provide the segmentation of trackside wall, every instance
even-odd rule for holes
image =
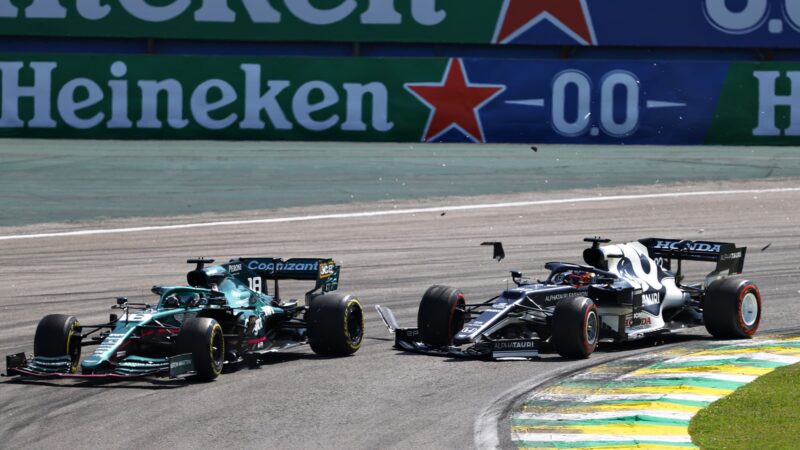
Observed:
[[[581,0],[534,2],[523,0],[344,0],[324,4],[310,0],[232,1],[203,0],[86,2],[0,0],[0,136],[60,138],[309,140],[525,143],[796,145],[800,142],[800,3],[793,0],[679,0],[672,2]]]

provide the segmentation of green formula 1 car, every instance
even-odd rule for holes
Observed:
[[[112,308],[121,309],[121,314],[111,314],[107,324],[83,325],[74,316],[51,314],[41,319],[35,332],[33,358],[21,353],[6,356],[8,376],[39,377],[118,378],[157,376],[175,377],[193,375],[202,380],[217,378],[225,364],[257,361],[262,355],[306,344],[318,355],[343,356],[356,352],[360,347],[363,335],[364,319],[361,305],[356,297],[336,292],[340,267],[331,259],[294,258],[286,261],[274,258],[238,258],[221,265],[210,265],[214,260],[200,258],[187,261],[197,266],[187,274],[188,286],[154,286],[151,291],[159,297],[156,305],[131,303],[120,297]],[[315,280],[314,288],[305,294],[304,304],[295,299],[282,302],[279,293],[279,280]],[[97,346],[92,354],[81,360],[81,349],[86,346]],[[271,295],[266,289],[270,281],[274,281]]]

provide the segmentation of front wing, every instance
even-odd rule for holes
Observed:
[[[423,342],[418,328],[407,328],[399,327],[393,312],[388,308],[377,305],[376,309],[389,331],[395,335],[395,348],[406,351],[431,355],[458,358],[493,360],[511,358],[524,358],[529,359],[538,358],[542,340],[532,339],[488,340],[476,343],[464,349],[458,346],[434,346]]]
[[[137,360],[123,361],[111,372],[95,373],[72,373],[71,368],[71,360],[69,356],[53,357],[34,356],[29,360],[23,352],[6,356],[6,376],[18,376],[36,378],[65,378],[98,380],[131,379],[150,377],[163,377],[176,378],[193,375],[195,371],[191,354],[184,354],[163,358],[163,361],[141,361]]]

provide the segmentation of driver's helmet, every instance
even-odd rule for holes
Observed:
[[[215,275],[210,277],[209,276],[207,283],[207,288],[213,291],[219,292],[220,290],[220,286],[225,279],[225,277],[223,276]]]
[[[177,295],[175,294],[170,294],[164,298],[162,302],[162,306],[166,308],[176,308],[180,306],[180,301]]]
[[[595,276],[595,274],[591,272],[579,271],[574,271],[566,275],[564,279],[566,282],[574,287],[581,287],[590,284]]]
[[[193,307],[201,303],[201,297],[196,293],[189,293],[183,292],[181,293],[173,293],[166,296],[162,301],[162,307],[167,308],[177,308],[186,306]]]

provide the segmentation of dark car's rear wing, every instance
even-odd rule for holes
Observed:
[[[667,261],[666,267],[669,267],[671,260],[686,260],[716,262],[716,268],[712,274],[721,274],[726,271],[730,274],[738,274],[742,272],[747,247],[737,247],[732,243],[705,241],[694,241],[658,238],[647,238],[638,241],[647,248],[651,258],[660,258]]]

